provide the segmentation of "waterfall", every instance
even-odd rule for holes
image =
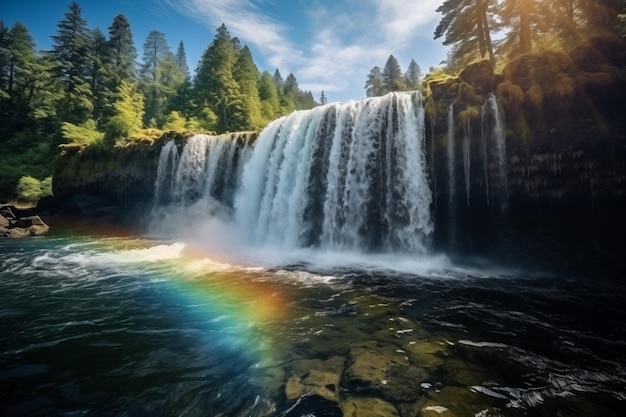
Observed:
[[[494,119],[494,123],[492,133],[493,142],[494,141],[497,165],[498,183],[502,195],[501,202],[501,209],[505,209],[507,204],[508,196],[507,166],[506,153],[505,130],[504,122],[497,103],[495,95],[491,93],[486,103],[489,105]]]
[[[157,206],[166,203],[174,190],[176,167],[178,164],[179,155],[178,154],[178,149],[174,140],[170,140],[162,147],[159,158],[157,168],[157,175],[154,188],[154,206]]]
[[[164,144],[161,150],[157,167],[157,174],[154,186],[154,198],[150,230],[154,233],[172,234],[182,227],[188,227],[193,221],[197,221],[204,216],[232,211],[233,200],[240,181],[244,163],[249,157],[253,135],[245,132],[215,136],[200,134],[191,137],[179,144],[175,140],[171,140]]]
[[[232,207],[233,196],[238,186],[243,163],[249,153],[247,145],[251,137],[244,132],[232,135],[213,136],[201,134],[191,137],[184,142],[180,152],[174,140],[169,141],[162,147],[158,163],[157,176],[154,187],[155,193],[155,204],[160,205],[170,203],[175,203],[184,206],[192,203],[202,198],[210,197]]]
[[[486,130],[487,130],[486,123],[486,117],[487,111],[488,101],[486,101],[481,108],[481,148],[483,163],[483,174],[485,186],[486,200],[488,206],[490,203],[490,194],[489,171],[489,165],[488,142],[489,138],[487,137]]]
[[[447,118],[448,126],[447,144],[448,164],[448,176],[449,182],[448,186],[449,190],[449,201],[451,206],[454,202],[455,194],[455,134],[454,111],[453,103],[451,104],[448,110],[448,120]]]
[[[456,162],[455,157],[455,132],[454,109],[453,103],[449,105],[448,111],[447,124],[448,122],[447,147],[448,194],[448,226],[449,244],[453,247],[456,240],[456,204],[455,200],[456,196],[456,187],[455,166]]]
[[[463,157],[464,177],[465,181],[466,195],[467,205],[470,206],[470,174],[471,152],[470,146],[471,142],[471,127],[469,119],[464,129],[463,145],[462,149]]]
[[[243,173],[241,185],[235,201],[236,223],[251,241],[290,248],[311,246],[325,249],[424,252],[428,237],[433,231],[430,209],[432,194],[428,183],[424,141],[424,111],[419,93],[392,93],[383,97],[326,105],[307,111],[298,111],[271,123],[260,135]]]

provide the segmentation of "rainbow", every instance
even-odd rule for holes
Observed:
[[[104,237],[88,233],[78,235],[73,232],[67,249],[82,262],[86,261],[95,265],[108,266],[116,265],[122,269],[135,270],[156,280],[167,289],[163,294],[172,302],[183,307],[195,322],[206,328],[206,341],[214,347],[227,350],[245,357],[253,363],[267,364],[273,361],[275,325],[280,323],[287,313],[289,302],[288,290],[289,285],[272,278],[264,268],[237,265],[234,259],[201,246],[188,243],[151,240],[139,237]],[[70,246],[77,246],[77,251]]]

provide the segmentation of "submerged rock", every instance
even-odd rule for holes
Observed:
[[[420,384],[427,380],[429,376],[428,372],[423,368],[412,366],[405,352],[393,346],[378,346],[376,342],[369,342],[361,347],[350,348],[348,362],[341,383],[342,389],[352,393],[365,393],[381,397],[392,402],[409,402],[417,400],[420,394]]]
[[[397,409],[391,404],[383,400],[375,398],[350,396],[342,401],[341,406],[344,417],[399,417],[400,415]]]
[[[313,394],[324,398],[331,401],[338,402],[338,395],[341,375],[344,367],[344,358],[336,356],[325,360],[302,360],[297,362],[291,372],[291,376],[287,381],[285,388],[285,394],[288,400],[294,400],[306,394]]]

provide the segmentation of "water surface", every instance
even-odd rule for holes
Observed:
[[[166,416],[333,416],[371,404],[402,416],[436,413],[442,416],[613,416],[626,406],[626,314],[623,308],[624,288],[583,278],[512,271],[491,266],[460,267],[443,255],[409,257],[304,251],[289,253],[267,250],[254,253],[218,253],[197,243],[129,237],[107,237],[78,234],[0,241],[0,415],[15,416],[87,415]]]

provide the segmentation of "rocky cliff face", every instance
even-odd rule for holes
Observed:
[[[432,163],[432,181],[436,188],[437,246],[463,252],[486,252],[515,258],[529,243],[544,253],[547,264],[559,254],[563,254],[572,267],[610,264],[618,268],[616,257],[624,248],[626,197],[626,123],[623,100],[626,95],[626,44],[622,39],[596,38],[568,52],[549,52],[523,55],[506,66],[501,74],[494,73],[490,63],[485,61],[469,66],[458,77],[431,82],[429,87],[432,93],[428,107],[431,125],[430,159]],[[484,158],[484,104],[492,94],[496,98],[506,126],[506,187],[498,187],[493,157]],[[455,160],[454,180],[449,180],[449,105],[454,108]],[[470,136],[469,159],[463,160],[465,135]],[[457,198],[451,203],[449,184],[455,184]],[[464,197],[469,177],[469,199]]]

